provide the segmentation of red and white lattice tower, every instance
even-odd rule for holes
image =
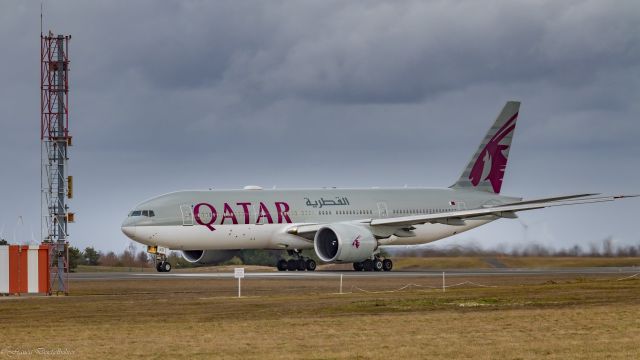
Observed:
[[[68,293],[68,235],[67,226],[69,222],[73,222],[73,213],[70,213],[66,200],[72,197],[72,178],[67,175],[68,149],[72,142],[72,138],[69,133],[69,85],[68,81],[69,67],[68,47],[71,36],[65,35],[53,35],[50,31],[48,35],[41,35],[41,189],[41,234],[43,242],[51,245],[51,270],[50,293]]]

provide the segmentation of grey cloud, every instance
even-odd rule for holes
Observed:
[[[247,83],[246,88],[273,96],[298,96],[306,99],[333,102],[377,103],[384,102],[417,102],[460,87],[490,82],[504,83],[549,80],[556,84],[575,87],[589,83],[598,72],[636,64],[640,58],[639,43],[640,24],[637,19],[624,13],[638,8],[631,2],[613,8],[601,2],[563,6],[548,4],[539,8],[491,3],[467,2],[451,6],[436,2],[410,2],[392,6],[384,2],[365,2],[340,5],[331,16],[307,18],[307,27],[292,41],[286,42],[286,46],[257,51],[240,58],[229,75],[234,83]]]
[[[485,83],[509,83],[547,80],[558,86],[579,87],[587,85],[598,75],[618,68],[633,66],[640,60],[640,21],[631,14],[640,10],[635,2],[620,2],[613,6],[603,2],[544,3],[538,7],[499,2],[406,2],[363,1],[359,2],[154,2],[114,3],[98,6],[85,4],[76,12],[87,12],[100,18],[97,24],[94,17],[78,17],[90,53],[84,59],[82,48],[76,56],[87,63],[95,62],[93,70],[112,75],[112,80],[124,76],[139,76],[149,87],[177,89],[205,87],[236,91],[248,101],[272,100],[289,97],[296,97],[312,101],[347,103],[395,103],[418,102],[461,87]],[[111,56],[95,56],[101,49],[111,52]]]

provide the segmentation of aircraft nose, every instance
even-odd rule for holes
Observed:
[[[131,239],[135,240],[136,230],[136,226],[132,225],[123,225],[121,228],[122,232],[128,237]]]

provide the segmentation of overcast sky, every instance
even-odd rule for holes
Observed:
[[[120,231],[121,222],[132,207],[149,197],[179,189],[236,188],[251,184],[273,187],[450,186],[458,176],[506,100],[523,101],[502,193],[530,197],[586,192],[640,193],[640,4],[635,1],[202,1],[45,1],[45,30],[71,35],[70,130],[74,138],[69,167],[75,181],[75,197],[70,205],[78,220],[70,226],[70,241],[74,246],[120,251],[130,243]],[[0,235],[13,242],[40,241],[39,38],[39,1],[0,1],[0,185]],[[521,220],[502,220],[442,242],[446,244],[521,244],[526,240],[557,247],[598,243],[611,236],[617,245],[640,244],[638,225],[639,200],[520,213]]]

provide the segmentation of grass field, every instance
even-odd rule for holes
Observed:
[[[468,269],[472,268],[479,269],[493,268],[497,265],[508,268],[541,268],[592,267],[626,267],[635,266],[640,268],[640,257],[522,257],[500,256],[491,258],[464,256],[455,256],[451,257],[393,257],[395,270],[436,269],[458,269],[463,268]],[[77,272],[156,272],[155,268],[94,266],[78,265]],[[175,269],[172,271],[203,272],[210,272],[229,271],[236,266],[201,267],[184,269]],[[327,269],[332,270],[352,270],[351,264],[331,264],[329,265],[320,265],[319,270]],[[274,267],[263,266],[253,268],[262,271],[275,271]]]
[[[605,275],[546,275],[542,276],[501,276],[449,277],[448,284],[470,281],[488,287],[478,287],[469,284],[441,292],[439,278],[366,278],[344,277],[344,294],[338,294],[338,279],[244,279],[243,298],[236,298],[236,282],[232,279],[161,278],[157,280],[95,281],[75,281],[71,283],[72,295],[65,297],[0,298],[0,358],[188,358],[204,359],[215,358],[307,358],[311,359],[432,358],[530,359],[543,357],[560,359],[607,358],[631,359],[640,357],[640,275],[620,281],[621,276]],[[401,291],[391,291],[409,283],[418,284]],[[57,332],[64,337],[58,342],[54,337]],[[49,354],[37,354],[39,348]]]

